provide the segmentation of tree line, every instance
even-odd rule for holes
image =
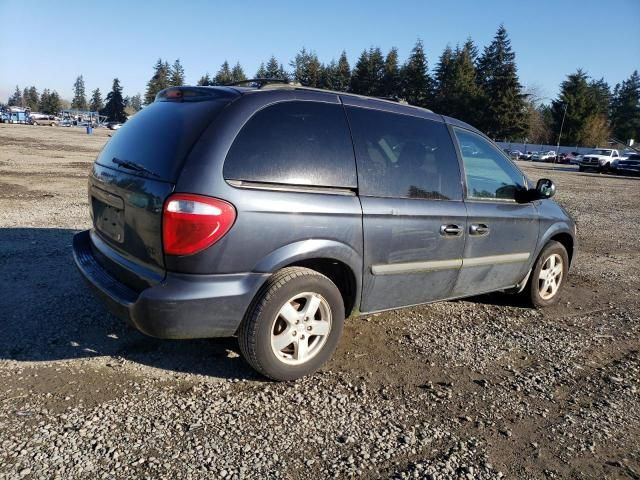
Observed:
[[[490,43],[480,50],[471,38],[454,47],[446,46],[433,68],[429,67],[424,45],[419,39],[405,61],[400,64],[398,48],[393,47],[385,55],[379,47],[363,49],[352,68],[345,51],[328,63],[321,62],[314,51],[302,48],[290,62],[287,68],[273,56],[260,65],[253,78],[267,78],[294,81],[306,86],[400,100],[466,121],[496,140],[551,144],[556,142],[562,126],[562,144],[593,146],[605,144],[612,136],[623,141],[631,138],[640,139],[640,77],[636,70],[628,78],[613,88],[603,79],[592,79],[582,69],[570,74],[561,85],[559,94],[548,105],[533,86],[525,89],[519,79],[515,54],[506,29],[501,25]],[[160,57],[153,67],[153,75],[147,83],[144,96],[122,97],[122,88],[116,77],[104,104],[99,89],[95,89],[87,100],[82,74],[76,79],[71,107],[79,110],[90,109],[106,115],[112,120],[120,121],[154,101],[157,93],[166,88],[185,84],[185,70],[178,58],[171,64]],[[8,104],[25,106],[48,113],[57,113],[64,102],[55,91],[44,90],[40,96],[34,86],[21,91],[17,86]],[[196,84],[202,86],[226,85],[249,79],[239,61],[233,64],[225,60],[215,74],[205,73]]]
[[[25,87],[22,91],[17,85],[14,93],[8,98],[8,106],[18,106],[24,108],[28,108],[33,112],[38,112],[51,115],[58,115],[62,110],[68,109],[97,112],[106,117],[108,121],[125,122],[128,116],[133,114],[143,108],[141,94],[123,97],[123,89],[118,78],[113,79],[112,88],[103,101],[102,93],[98,87],[91,92],[91,97],[87,99],[85,83],[83,76],[79,74],[73,85],[73,98],[70,102],[63,100],[55,90],[44,89],[40,95],[35,86]]]

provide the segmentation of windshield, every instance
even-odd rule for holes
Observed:
[[[596,155],[610,156],[612,150],[600,149],[595,149],[589,153]]]

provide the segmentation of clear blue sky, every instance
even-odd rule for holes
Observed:
[[[87,93],[98,86],[105,95],[110,88],[113,77],[119,77],[127,95],[143,92],[158,56],[171,61],[179,57],[186,71],[187,83],[195,83],[204,72],[214,73],[225,59],[234,62],[239,60],[249,75],[253,75],[260,63],[272,54],[286,64],[303,45],[314,50],[325,63],[346,50],[352,67],[360,51],[370,46],[380,46],[385,53],[392,45],[399,48],[401,60],[405,59],[418,37],[424,41],[431,70],[445,46],[461,43],[470,35],[480,48],[489,43],[500,23],[506,26],[516,53],[521,82],[526,86],[537,85],[542,96],[554,97],[565,75],[582,66],[594,78],[604,77],[612,86],[626,78],[640,65],[640,0],[537,0],[528,2],[515,0],[389,1],[354,2],[326,0],[318,3],[265,1],[219,2],[183,0],[179,2],[130,0],[84,1],[68,0],[62,1],[0,0],[0,98],[4,101],[17,85],[56,89],[65,98],[71,98],[72,85],[77,74],[84,74]]]

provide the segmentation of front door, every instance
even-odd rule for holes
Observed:
[[[346,109],[354,141],[358,171],[359,191],[363,214],[364,256],[363,286],[361,311],[368,312],[422,303],[451,296],[462,262],[466,228],[466,213],[463,201],[459,167],[453,143],[445,125],[425,112],[422,116],[411,116],[388,111],[372,110],[347,105]],[[345,103],[356,101],[345,99]]]
[[[510,160],[490,142],[481,136],[467,130],[455,127],[454,131],[457,138],[463,162],[466,182],[467,238],[464,251],[462,268],[453,292],[453,296],[465,296],[492,291],[514,286],[526,276],[537,242],[539,231],[539,222],[536,208],[533,203],[518,203],[517,198],[526,187],[525,177]]]

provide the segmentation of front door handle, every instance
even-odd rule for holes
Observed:
[[[470,225],[470,234],[479,236],[488,235],[490,231],[489,227],[485,224],[481,223],[479,224],[474,224]]]
[[[463,230],[461,226],[453,224],[445,224],[440,227],[440,234],[444,236],[460,236],[463,232]]]

